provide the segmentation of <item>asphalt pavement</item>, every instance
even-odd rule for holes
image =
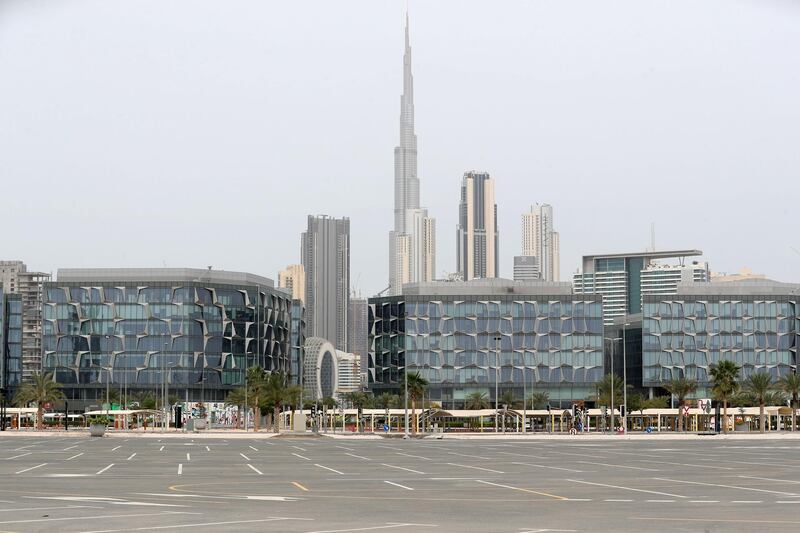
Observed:
[[[758,440],[677,440],[673,441],[589,440],[542,441],[508,440],[436,440],[293,438],[143,438],[137,437],[93,438],[74,434],[70,436],[0,436],[0,531],[208,531],[343,532],[392,530],[402,532],[665,531],[800,531],[800,441],[763,438]]]

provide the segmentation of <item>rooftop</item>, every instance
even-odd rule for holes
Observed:
[[[800,284],[779,282],[774,280],[764,279],[747,279],[743,280],[726,282],[717,282],[713,281],[700,284],[694,283],[684,283],[678,284],[678,295],[728,295],[733,296],[746,295],[750,296],[755,295],[800,295]]]
[[[692,249],[687,249],[683,250],[649,251],[638,252],[601,254],[584,255],[582,259],[583,269],[583,273],[592,273],[595,271],[594,262],[598,259],[614,259],[637,258],[643,258],[647,260],[674,258],[680,258],[700,256],[704,253],[700,250]]]
[[[476,295],[492,295],[496,296],[509,295],[531,295],[535,296],[550,295],[572,295],[572,285],[568,282],[522,281],[515,281],[503,278],[491,278],[489,279],[477,279],[469,281],[440,281],[404,284],[402,292],[403,296],[422,295],[444,296],[449,295],[457,296]]]
[[[248,273],[219,270],[188,268],[79,268],[71,269],[58,269],[56,278],[58,282],[76,282],[97,283],[120,282],[199,282],[256,285],[274,288],[274,281],[268,278]]]

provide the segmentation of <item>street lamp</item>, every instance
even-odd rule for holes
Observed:
[[[615,348],[615,342],[622,340],[621,338],[616,338],[604,337],[604,340],[611,342],[611,393],[610,397],[611,401],[611,428],[612,434],[615,430],[614,422],[615,417],[614,412],[614,403],[615,381],[616,380],[614,370]]]
[[[622,344],[623,348],[623,403],[625,410],[625,412],[622,417],[624,431],[627,432],[627,416],[628,412],[627,405],[627,374],[626,351],[626,327],[630,325],[630,323],[624,323],[623,326]]]
[[[495,361],[496,359],[495,372],[496,376],[495,383],[495,433],[499,432],[498,431],[499,400],[499,383],[500,375],[499,368],[500,370],[499,357],[499,344],[501,340],[501,337],[496,335],[493,338],[495,342]]]

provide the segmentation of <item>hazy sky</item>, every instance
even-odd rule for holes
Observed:
[[[189,266],[248,271],[276,278],[279,268],[300,261],[299,244],[308,213],[351,217],[352,285],[368,295],[388,285],[388,235],[393,219],[393,148],[397,144],[405,1],[140,1],[0,0],[0,259],[23,258],[35,270],[87,266]],[[487,170],[496,180],[501,246],[501,274],[511,277],[512,257],[520,252],[520,214],[536,201],[553,204],[562,247],[561,276],[568,280],[583,253],[642,250],[649,245],[651,221],[656,223],[658,248],[702,248],[713,270],[732,271],[747,266],[783,281],[800,281],[800,197],[800,4],[793,1],[486,1],[411,1],[411,28],[422,202],[438,220],[437,272],[455,270],[455,231],[460,180],[465,169]]]

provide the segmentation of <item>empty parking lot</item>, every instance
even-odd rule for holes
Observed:
[[[119,531],[158,530],[328,532],[397,530],[401,531],[616,531],[797,530],[800,526],[800,440],[752,440],[626,441],[609,436],[608,440],[397,440],[336,440],[324,438],[162,438],[122,437],[91,439],[84,436],[44,437],[33,436],[0,438],[0,531]]]

